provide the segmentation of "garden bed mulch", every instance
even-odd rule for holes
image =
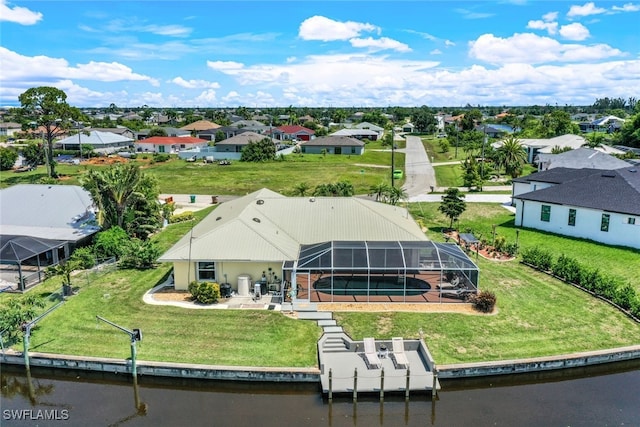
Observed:
[[[483,248],[477,249],[475,244],[469,245],[469,251],[472,253],[477,253],[484,258],[489,260],[496,261],[511,261],[515,259],[515,256],[511,256],[505,253],[497,253],[493,247],[489,245],[485,245]],[[443,234],[456,242],[463,248],[463,243],[459,239],[458,231],[452,231]]]

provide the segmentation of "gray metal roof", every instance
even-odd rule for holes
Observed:
[[[567,179],[561,183],[547,188],[529,192],[514,197],[518,199],[580,207],[632,215],[640,215],[640,172],[638,168],[630,167],[626,169],[618,169],[609,171],[584,169],[574,170],[573,175],[574,179]],[[536,174],[537,175],[562,169],[558,168]],[[565,170],[564,173],[570,176],[572,170]]]
[[[0,190],[0,228],[2,235],[27,236],[48,239],[71,241],[77,241],[100,230],[97,226],[92,225],[95,218],[93,210],[93,202],[88,192],[78,186],[62,185],[20,184]]]
[[[262,135],[255,132],[250,131],[246,131],[227,139],[217,142],[216,145],[247,145],[251,142],[258,142],[266,138],[270,139],[274,144],[278,141],[266,135]]]
[[[363,142],[355,138],[344,136],[324,136],[322,137],[318,137],[309,141],[302,142],[300,145],[309,146],[333,146],[331,147],[340,146],[356,146],[361,147],[365,145]]]
[[[596,169],[603,169],[610,170],[622,168],[628,168],[630,164],[625,161],[600,151],[587,148],[578,148],[563,153],[555,154],[538,154],[538,162],[544,164],[543,169],[550,169],[560,167],[579,169],[583,168]]]
[[[221,204],[162,256],[159,261],[198,260],[234,260],[279,261],[297,259],[299,245],[337,240],[367,241],[424,241],[428,240],[413,219],[404,208],[357,198],[325,197],[286,197],[267,189],[263,189],[240,198]]]

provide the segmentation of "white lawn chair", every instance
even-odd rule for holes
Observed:
[[[364,352],[367,362],[368,366],[371,368],[381,368],[381,362],[379,358],[376,350],[374,338],[364,338]]]
[[[393,354],[396,364],[400,368],[407,368],[409,364],[406,354],[404,350],[404,345],[403,338],[399,337],[393,337],[392,340],[392,346]]]

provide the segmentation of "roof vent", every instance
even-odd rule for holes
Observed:
[[[261,205],[265,204],[264,203],[264,200],[262,199],[258,199],[256,202],[256,204]]]
[[[615,174],[611,172],[606,172],[602,174],[602,177],[611,178],[615,178]]]
[[[218,221],[222,219],[223,218],[219,216],[219,217],[216,218],[216,221]]]
[[[634,173],[638,172],[637,171],[637,169],[633,168],[629,170],[629,172]]]
[[[261,221],[259,218],[255,217],[253,219],[254,222],[258,223],[262,222]]]
[[[309,200],[309,202],[315,202],[315,198],[313,197],[312,196]]]

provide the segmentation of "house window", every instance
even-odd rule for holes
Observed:
[[[160,153],[164,153],[165,151],[165,147],[162,145],[161,144],[158,148],[158,152]]]
[[[576,218],[576,210],[574,209],[569,209],[568,224],[570,226],[575,226]]]
[[[197,277],[199,281],[215,281],[215,263],[211,261],[204,262],[197,262]]]
[[[351,154],[355,154],[356,152],[356,147],[354,146],[355,147],[351,147]]]
[[[627,223],[631,225],[635,225],[636,223],[636,218],[632,217],[629,217]]]
[[[305,146],[301,146],[301,151],[302,153],[306,153],[306,148]]]
[[[541,208],[541,221],[548,222],[550,221],[550,218],[551,206],[547,205],[542,205]]]
[[[610,231],[609,230],[610,215],[608,214],[602,214],[601,225],[601,231],[606,232]]]

